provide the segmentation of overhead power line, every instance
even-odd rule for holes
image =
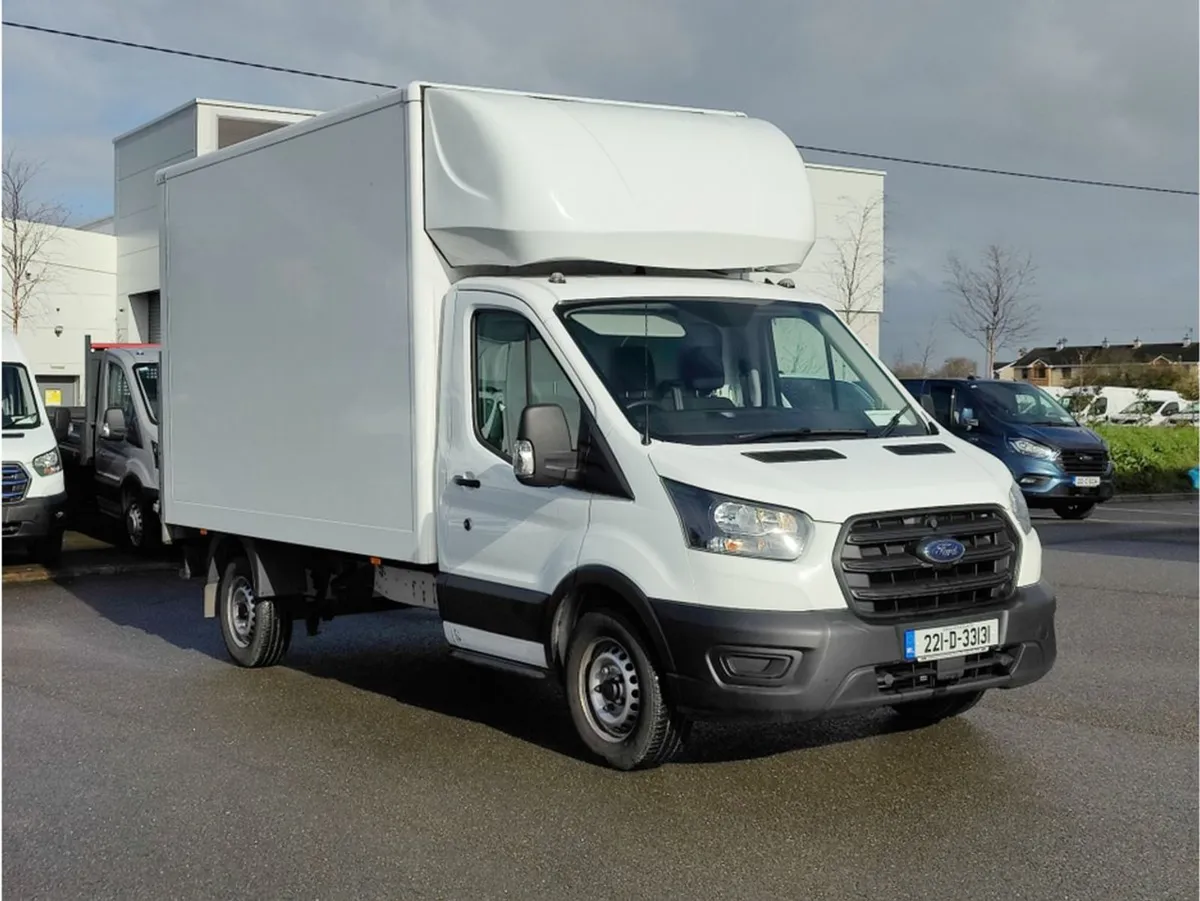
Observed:
[[[2,23],[6,27],[96,43],[297,76],[385,89],[396,89],[398,85],[258,62],[172,48],[6,20]],[[796,144],[797,149],[840,156],[877,160],[909,165],[991,175],[1122,190],[1188,196],[1200,196],[1200,191],[1130,183],[1115,182],[1001,169],[800,144]]]
[[[976,173],[1099,187],[1190,196],[1199,196],[1200,191],[1114,182],[1025,172],[917,159],[841,150],[829,148],[797,144],[798,149],[845,156],[887,161],[910,165],[962,171]]]
[[[396,85],[262,63],[129,41],[5,20],[2,24],[7,27],[97,43],[207,61],[292,75],[386,89],[395,89]]]

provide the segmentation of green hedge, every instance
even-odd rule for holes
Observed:
[[[1200,430],[1192,425],[1165,427],[1124,426],[1105,424],[1094,428],[1108,442],[1116,470],[1116,488],[1118,492],[1151,493],[1194,490],[1187,472],[1200,463]]]

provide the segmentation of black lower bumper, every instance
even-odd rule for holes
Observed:
[[[697,718],[727,717],[799,720],[842,714],[924,698],[994,688],[1014,688],[1034,682],[1048,673],[1056,660],[1055,597],[1048,585],[1041,583],[1023,588],[1004,606],[957,613],[937,618],[882,624],[866,622],[848,610],[805,612],[743,611],[670,602],[651,601],[675,666],[666,679],[672,702],[683,712]],[[984,653],[937,662],[917,663],[904,660],[904,630],[990,619],[999,619],[1000,647]]]
[[[37,540],[65,527],[68,494],[64,493],[56,495],[30,498],[3,504],[3,540],[10,541]]]

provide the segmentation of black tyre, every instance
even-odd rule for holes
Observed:
[[[1094,511],[1096,505],[1094,501],[1080,501],[1067,503],[1059,504],[1054,507],[1056,514],[1061,518],[1068,520],[1083,520],[1090,516]]]
[[[893,709],[906,726],[913,727],[929,726],[946,719],[961,715],[976,706],[984,695],[985,691],[976,691],[894,705]]]
[[[640,634],[619,614],[607,612],[587,612],[576,623],[569,645],[566,664],[566,688],[570,715],[578,733],[588,750],[618,770],[648,769],[666,763],[678,753],[686,739],[687,723],[673,711],[663,694],[661,676]]]
[[[240,556],[226,563],[218,584],[218,616],[225,645],[232,659],[241,666],[251,668],[273,666],[280,662],[290,645],[292,630],[292,619],[275,600],[258,598],[255,592],[250,564],[246,558]]]
[[[34,541],[30,547],[30,556],[35,563],[47,568],[56,567],[61,561],[64,537],[64,531],[60,529],[53,529],[46,535]]]
[[[149,554],[157,551],[161,545],[161,528],[158,517],[154,514],[152,505],[138,485],[126,489],[123,495],[122,512],[123,538],[126,544],[136,552]]]

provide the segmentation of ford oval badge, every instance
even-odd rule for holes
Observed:
[[[930,537],[920,542],[915,549],[916,555],[923,560],[936,566],[943,566],[952,565],[960,561],[966,553],[966,547],[960,542],[955,539],[947,537]]]

